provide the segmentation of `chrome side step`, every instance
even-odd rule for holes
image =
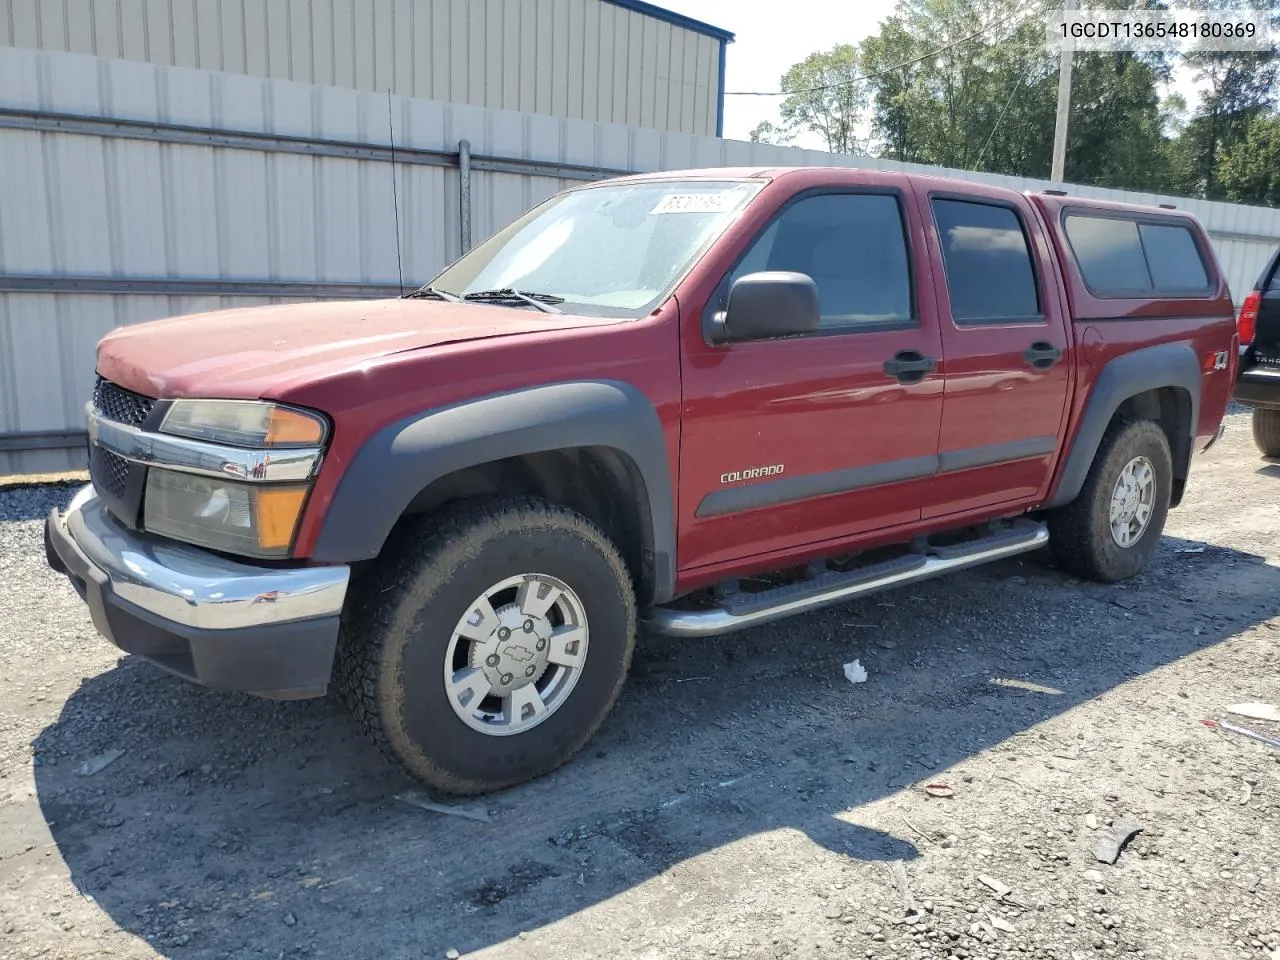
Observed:
[[[981,538],[953,545],[929,546],[926,553],[906,555],[847,572],[828,572],[800,582],[755,593],[739,593],[722,600],[717,606],[699,610],[685,610],[662,607],[652,609],[645,622],[650,632],[675,637],[712,637],[782,619],[906,584],[912,583],[1038,549],[1049,541],[1048,530],[1041,524],[1021,518],[1002,529]]]

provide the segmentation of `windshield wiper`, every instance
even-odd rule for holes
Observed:
[[[427,299],[438,299],[449,302],[458,303],[464,302],[462,298],[455,294],[441,290],[429,285],[426,285],[418,289],[403,295],[403,298],[410,299],[416,298]]]
[[[551,305],[565,302],[565,298],[550,294],[517,290],[508,288],[475,292],[463,295],[464,301],[487,302],[517,301],[526,303],[545,313],[558,314],[563,313]]]

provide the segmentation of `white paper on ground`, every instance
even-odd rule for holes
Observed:
[[[857,659],[853,661],[844,665],[844,674],[849,681],[855,684],[864,682],[869,678],[866,670]]]
[[[1236,715],[1258,720],[1275,721],[1280,722],[1280,707],[1272,704],[1253,702],[1234,705],[1227,708],[1227,712]]]

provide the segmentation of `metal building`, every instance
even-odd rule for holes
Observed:
[[[731,33],[639,0],[70,0],[0,0],[0,46],[69,52],[366,91],[390,91],[395,95],[700,135],[721,135],[725,57]]]

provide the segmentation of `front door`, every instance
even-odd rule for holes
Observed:
[[[1057,275],[1049,241],[1029,205],[1020,198],[1008,202],[930,192],[922,184],[918,199],[933,223],[930,242],[946,373],[937,480],[923,514],[928,519],[1006,504],[1013,506],[1037,501],[1047,489],[1063,433],[1075,356]]]
[[[831,545],[864,532],[918,521],[935,470],[942,401],[942,370],[920,371],[920,360],[939,362],[941,346],[931,296],[926,296],[906,238],[924,234],[904,177],[898,187],[842,192],[807,192],[794,197],[761,231],[719,287],[709,310],[722,302],[733,279],[759,270],[804,272],[815,280],[821,305],[821,330],[805,337],[711,345],[702,338],[699,317],[684,317],[683,394],[678,555],[682,574],[693,576],[752,557],[762,564],[808,545]],[[897,357],[900,369],[885,368]]]

